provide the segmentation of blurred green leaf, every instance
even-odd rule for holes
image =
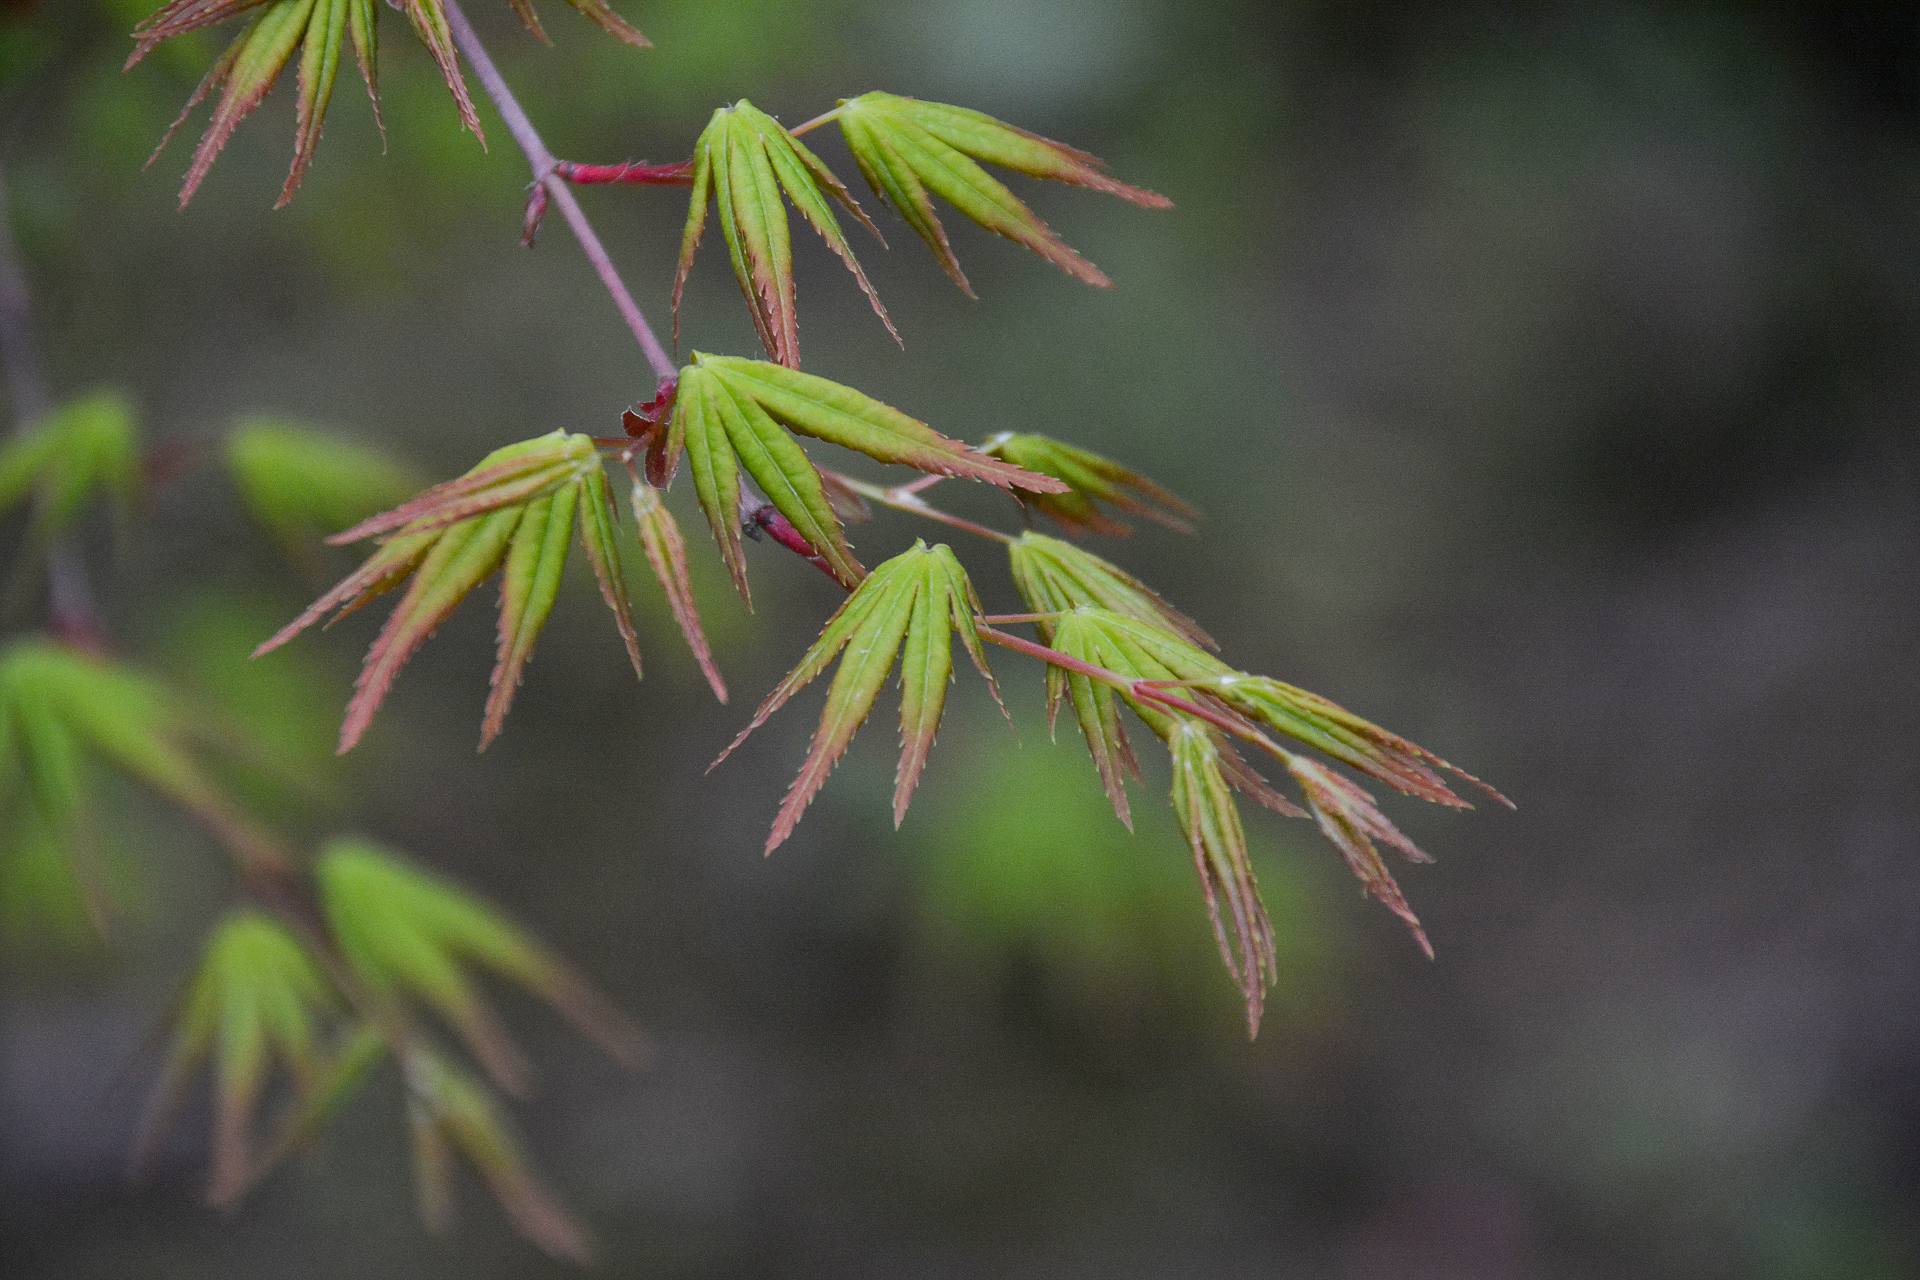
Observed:
[[[68,401],[0,446],[0,515],[24,502],[30,504],[30,536],[36,553],[73,524],[92,501],[103,501],[124,520],[139,485],[140,464],[133,409],[124,396],[108,390]]]
[[[412,469],[381,452],[302,425],[271,418],[251,417],[241,420],[227,438],[225,454],[228,470],[250,514],[276,538],[291,557],[307,565],[314,561],[313,544],[399,502],[422,487]]]
[[[510,981],[546,1001],[579,1030],[624,1063],[636,1060],[642,1049],[638,1030],[567,964],[498,911],[452,883],[417,868],[389,850],[359,841],[336,840],[321,851],[315,869],[328,926],[354,973],[374,991],[394,1000],[418,999],[447,1021],[494,1078],[513,1089],[525,1087],[527,1066],[468,972],[473,966]]]
[[[27,638],[0,651],[0,818],[29,810],[51,836],[77,853],[84,847],[85,827],[98,807],[84,767],[85,756],[98,757],[191,812],[245,857],[274,861],[280,856],[273,840],[239,811],[203,767],[196,750],[218,742],[222,727],[153,679],[99,656],[45,640]],[[12,821],[0,825],[0,839],[8,839]]]
[[[325,1028],[342,1006],[335,990],[304,944],[276,920],[248,908],[228,915],[212,933],[175,1017],[173,1040],[138,1143],[144,1154],[162,1134],[194,1074],[211,1062],[215,1097],[210,1197],[215,1203],[230,1204],[251,1183],[256,1155],[254,1123],[266,1085],[276,1066],[285,1069],[298,1092],[309,1095],[322,1078]]]

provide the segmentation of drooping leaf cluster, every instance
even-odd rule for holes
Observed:
[[[106,764],[186,810],[245,859],[273,859],[274,841],[238,809],[208,768],[210,748],[232,753],[238,742],[220,722],[150,677],[106,657],[47,639],[16,640],[0,651],[0,848],[11,847],[23,823],[67,853],[81,885],[97,892],[102,836],[98,765]]]
[[[338,74],[350,50],[371,101],[376,122],[381,120],[377,69],[379,4],[374,0],[171,0],[134,29],[135,46],[125,65],[130,69],[162,42],[234,20],[244,25],[206,74],[153,154],[156,159],[173,135],[208,97],[215,97],[211,120],[195,151],[178,198],[182,207],[189,203],[239,124],[265,99],[288,66],[298,60],[294,156],[276,207],[288,204],[302,182],[320,138]],[[388,0],[404,17],[441,72],[465,127],[484,138],[444,7],[440,0]],[[618,40],[643,48],[648,41],[601,0],[567,0],[568,4]],[[546,37],[530,0],[507,0],[529,31],[542,40]]]
[[[339,840],[321,850],[313,870],[317,892],[310,909],[291,913],[244,905],[231,911],[212,932],[173,1015],[171,1043],[141,1131],[142,1153],[164,1133],[199,1073],[209,1073],[214,1106],[209,1199],[232,1205],[292,1151],[310,1142],[364,1086],[379,1061],[395,1063],[414,1151],[422,1212],[432,1226],[443,1226],[450,1217],[454,1160],[470,1165],[523,1233],[555,1255],[584,1260],[591,1250],[586,1234],[532,1173],[493,1091],[524,1092],[530,1072],[474,981],[481,972],[519,987],[555,1008],[622,1062],[633,1063],[641,1052],[640,1034],[581,977],[512,921],[474,896],[390,851],[361,841]],[[487,1080],[472,1074],[441,1044],[428,1017],[452,1030],[480,1064]]]
[[[876,195],[899,213],[963,292],[973,295],[933,205],[934,194],[975,223],[1039,254],[1086,284],[1108,288],[1109,278],[1072,249],[980,163],[1098,190],[1149,208],[1170,208],[1167,198],[1110,178],[1096,157],[972,110],[874,91],[842,102],[820,120],[836,119],[856,163]],[[901,338],[853,253],[833,212],[835,204],[879,238],[881,233],[830,168],[795,135],[766,113],[744,99],[716,111],[694,147],[692,193],[673,290],[674,332],[678,338],[680,300],[712,207],[718,217],[735,275],[764,348],[774,361],[797,369],[799,361],[791,234],[785,206],[790,204],[844,262],[896,343]]]
[[[404,582],[407,586],[370,649],[341,730],[339,750],[345,752],[359,742],[399,672],[458,604],[496,571],[502,574],[497,656],[483,722],[481,748],[498,736],[537,639],[555,605],[576,527],[637,676],[642,666],[623,573],[612,496],[594,441],[586,436],[557,431],[493,451],[469,472],[328,539],[337,544],[377,538],[379,550],[256,651],[256,656],[275,649],[330,613],[343,617]]]

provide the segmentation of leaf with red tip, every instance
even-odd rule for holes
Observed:
[[[214,1079],[213,1153],[209,1197],[215,1204],[231,1204],[250,1182],[256,1155],[253,1127],[265,1088],[277,1068],[284,1069],[304,1094],[317,1085],[322,1068],[321,1028],[341,1007],[338,996],[307,948],[282,925],[252,909],[229,915],[212,934],[179,1008],[173,1041],[135,1145],[139,1163],[162,1135],[193,1074],[211,1061]]]
[[[482,727],[482,750],[497,736],[537,637],[551,613],[574,524],[579,523],[582,541],[637,674],[641,662],[621,569],[610,491],[592,438],[557,432],[496,450],[461,478],[437,486],[333,539],[385,538],[367,561],[256,650],[256,657],[279,646],[332,610],[340,617],[405,581],[409,585],[368,654],[342,728],[341,751],[349,750],[361,738],[399,671],[457,604],[505,563],[497,659]]]
[[[137,64],[159,42],[247,14],[254,15],[203,79],[148,161],[152,162],[196,107],[217,88],[220,92],[212,120],[195,153],[178,200],[185,208],[235,130],[272,88],[298,48],[300,52],[294,156],[276,208],[289,202],[309,167],[323,127],[345,42],[350,39],[379,121],[379,106],[374,72],[375,30],[371,0],[175,0],[135,29],[135,48],[126,66]]]
[[[1222,771],[1222,751],[1212,734],[1196,720],[1180,723],[1167,739],[1172,768],[1172,802],[1190,846],[1223,962],[1236,980],[1246,1004],[1249,1036],[1257,1035],[1267,985],[1277,979],[1273,930],[1261,900],[1249,857],[1242,823],[1228,782]]]
[[[692,162],[689,212],[683,228],[680,250],[676,266],[670,304],[674,344],[677,351],[680,335],[680,308],[686,282],[704,232],[714,181],[714,146],[696,145]]]
[[[368,652],[341,729],[338,750],[343,754],[357,745],[402,668],[462,600],[499,568],[523,513],[520,508],[506,508],[445,528],[414,572],[407,589]]]
[[[1053,614],[1088,606],[1102,608],[1171,630],[1180,637],[1207,648],[1217,648],[1216,643],[1196,624],[1141,581],[1106,560],[1068,542],[1029,530],[1009,545],[1010,567],[1020,594],[1034,613]],[[1050,625],[1042,623],[1042,635],[1049,633]]]
[[[698,360],[681,371],[670,434],[676,446],[684,444],[698,498],[738,590],[749,601],[739,519],[740,473],[743,469],[821,558],[824,566],[846,587],[857,585],[865,571],[854,557],[817,469],[790,435],[751,398],[739,394],[714,371]]]
[[[1106,288],[1111,282],[1098,268],[1081,257],[976,160],[999,165],[1030,175],[1088,187],[1150,208],[1170,207],[1166,198],[1106,176],[1099,161],[1088,154],[1013,127],[977,111],[875,91],[840,103],[834,114],[862,172],[878,196],[892,205],[931,249],[947,274],[964,290],[971,293],[927,192],[939,195],[970,220],[1037,253],[1084,283]]]
[[[571,486],[527,504],[514,534],[503,574],[498,631],[498,654],[485,711],[480,745],[482,750],[499,735],[537,638],[555,605],[571,541],[578,492]]]
[[[349,24],[350,0],[316,0],[304,37],[298,76],[295,156],[275,208],[289,204],[305,175],[317,146],[339,66],[343,43]]]
[[[604,472],[597,466],[580,478],[580,528],[583,547],[591,564],[603,598],[611,611],[636,677],[642,675],[642,663],[620,556],[613,504]]]
[[[502,1086],[519,1089],[528,1078],[524,1060],[475,984],[472,969],[483,970],[518,985],[549,1004],[574,1027],[624,1063],[635,1063],[643,1051],[643,1039],[635,1026],[565,962],[502,913],[450,881],[420,869],[392,851],[362,842],[334,841],[321,852],[314,869],[327,922],[346,960],[360,980],[385,998],[420,1000],[449,1023]]]
[[[693,366],[711,372],[739,396],[795,432],[859,452],[882,462],[911,466],[927,473],[977,480],[1001,487],[1044,493],[1064,492],[1068,486],[1059,480],[986,455],[957,440],[946,437],[919,420],[851,388],[817,376],[764,361],[695,352]]]
[[[877,566],[838,609],[797,666],[763,702],[751,721],[714,763],[719,765],[783,704],[839,658],[840,662],[807,756],[785,798],[765,847],[769,853],[788,837],[866,719],[898,656],[901,667],[901,752],[894,799],[895,824],[903,818],[942,715],[952,669],[951,638],[954,629],[971,635],[978,615],[972,589],[950,549],[917,541],[913,548]],[[977,638],[967,646],[991,684]]]
[[[983,452],[1060,480],[1069,487],[1062,493],[1016,495],[1023,505],[1038,509],[1068,528],[1116,536],[1132,533],[1131,526],[1104,513],[1102,504],[1151,521],[1178,532],[1192,533],[1197,511],[1164,487],[1108,458],[1043,435],[1007,432],[994,436],[981,447]]]
[[[1450,807],[1471,808],[1447,783],[1440,772],[1450,772],[1511,809],[1512,804],[1495,789],[1415,743],[1357,715],[1324,697],[1271,678],[1238,673],[1208,691],[1253,719],[1406,794]]]
[[[326,539],[332,545],[346,545],[403,529],[410,534],[436,530],[505,507],[521,504],[550,493],[597,466],[597,450],[589,437],[558,431],[497,449],[460,477],[429,488],[405,502]]]
[[[400,0],[399,6],[436,63],[453,98],[463,125],[485,146],[485,138],[460,65],[458,53],[440,0]]]
[[[567,0],[572,7],[608,34],[621,41],[638,48],[650,48],[650,43],[644,35],[614,12],[604,0]]]
[[[348,0],[348,32],[354,48],[356,63],[368,94],[376,126],[380,134],[384,152],[386,135],[378,88],[377,61],[378,45],[377,16],[374,6],[375,0]]]
[[[317,0],[278,0],[254,20],[236,40],[237,52],[225,71],[220,98],[190,164],[177,200],[182,209],[187,206],[236,128],[263,100],[305,36]]]
[[[710,192],[733,269],[764,348],[772,359],[789,366],[798,365],[797,328],[791,238],[783,199],[790,201],[854,275],[878,317],[898,342],[899,336],[846,241],[827,198],[838,201],[872,230],[872,224],[823,162],[769,116],[744,99],[715,111],[695,146],[691,202],[683,233],[673,301],[677,342],[679,301],[704,228]]]
[[[1288,760],[1289,771],[1301,787],[1322,834],[1340,851],[1348,866],[1371,895],[1405,923],[1423,953],[1431,960],[1435,952],[1421,925],[1379,853],[1375,841],[1391,845],[1414,863],[1431,861],[1381,813],[1371,797],[1355,783],[1313,760],[1293,755]]]
[[[172,0],[137,24],[133,32],[135,47],[122,68],[130,69],[146,57],[157,45],[177,36],[225,22],[246,12],[276,1],[274,0]]]
[[[643,482],[633,484],[631,502],[637,534],[650,565],[665,594],[669,607],[698,665],[719,702],[726,703],[729,696],[702,627],[690,579],[684,541],[678,525],[662,499],[659,490]]]

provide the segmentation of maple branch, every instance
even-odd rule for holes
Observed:
[[[443,10],[456,43],[473,67],[477,79],[530,166],[540,196],[556,205],[658,378],[674,376],[677,365],[654,332],[558,168],[559,164],[505,81],[457,0],[443,0]]]
[[[509,87],[457,0],[445,0],[444,9],[453,37],[535,175],[535,193],[529,205],[526,237],[528,244],[549,201],[557,207],[656,374],[661,379],[674,377],[679,369],[655,333],[569,187],[569,180],[590,183],[632,181],[676,184],[684,179],[682,165],[589,166],[557,160]],[[933,476],[888,490],[835,472],[828,472],[852,490],[877,503],[995,541],[1012,542],[1005,533],[935,508],[918,498],[919,490],[939,480]],[[837,108],[800,126],[799,133],[823,123],[839,113]]]
[[[4,374],[13,412],[15,432],[23,431],[51,410],[53,403],[42,357],[34,337],[31,298],[12,228],[4,172],[0,170],[0,374]],[[46,550],[51,629],[65,638],[92,647],[100,646],[102,629],[82,557],[65,537],[54,540]]]

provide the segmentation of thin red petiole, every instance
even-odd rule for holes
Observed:
[[[642,162],[626,162],[615,164],[589,164],[567,161],[555,161],[552,174],[576,185],[663,185],[686,186],[692,183],[692,161],[686,161],[661,164]]]

